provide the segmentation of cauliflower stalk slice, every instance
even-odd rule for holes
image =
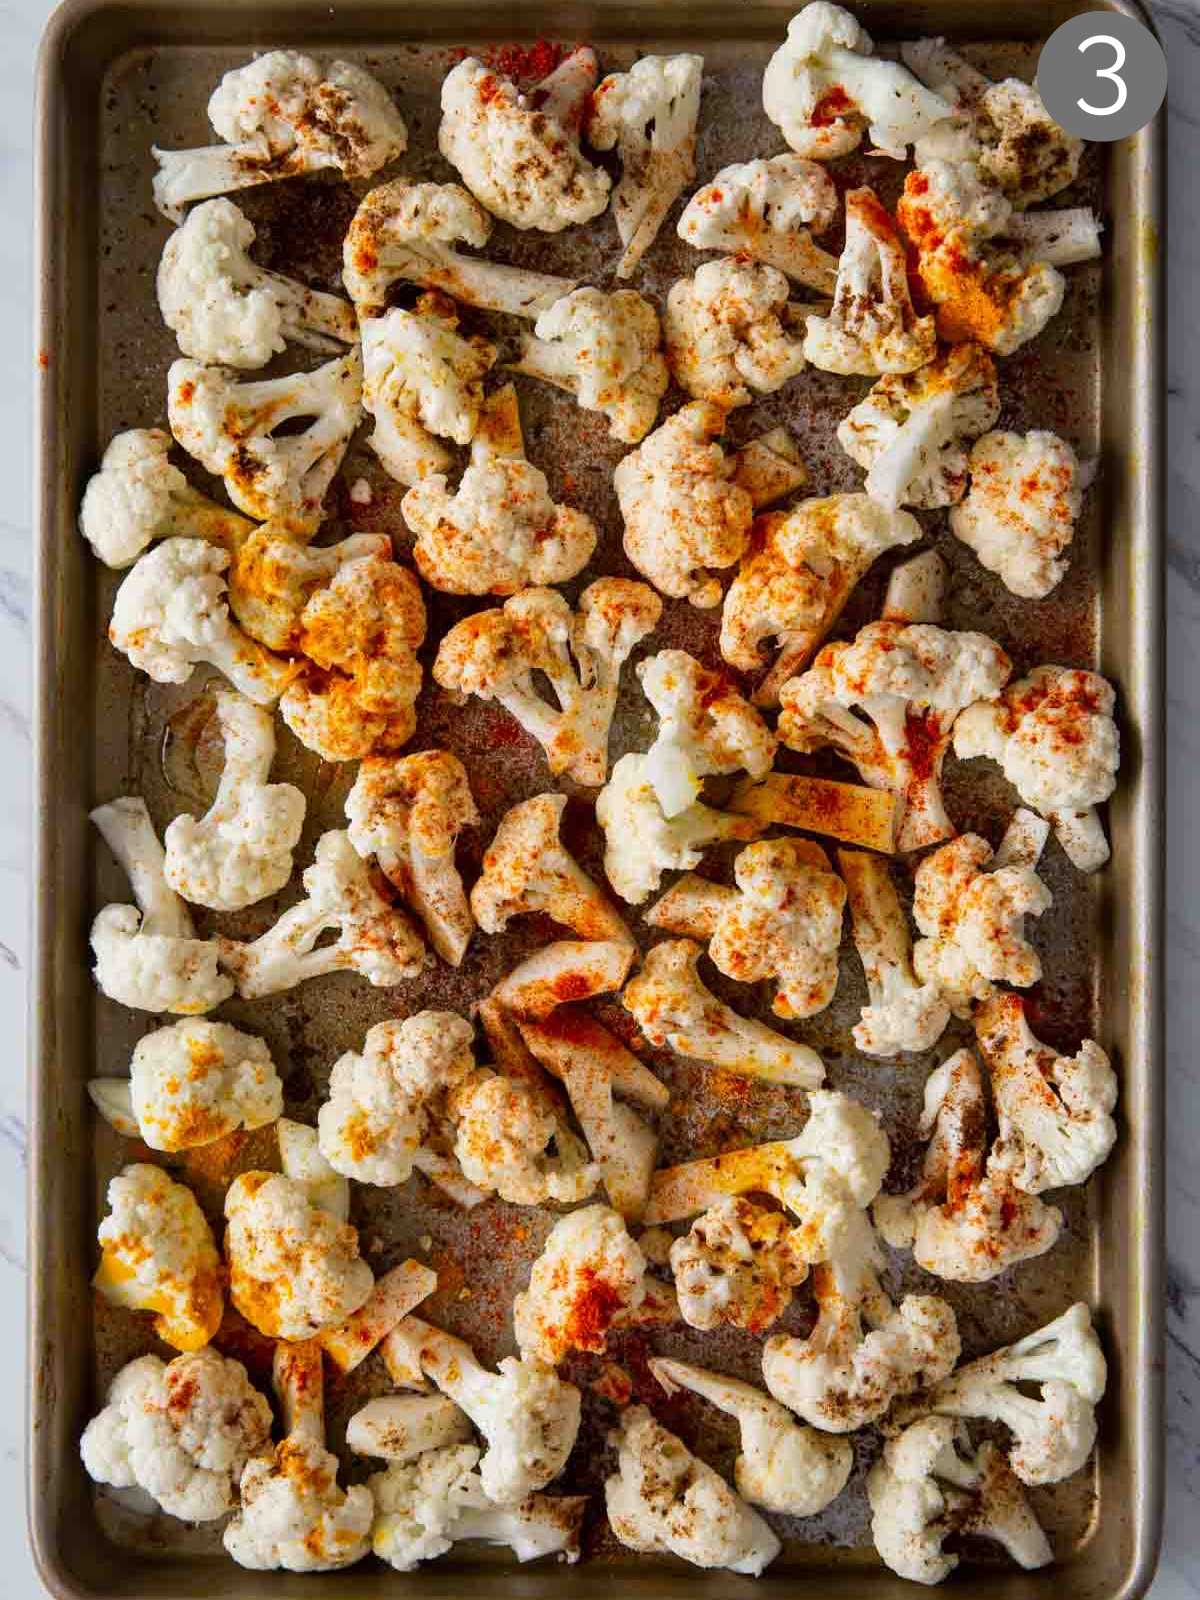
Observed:
[[[951,532],[976,553],[983,566],[999,575],[1007,590],[1024,598],[1042,599],[1056,587],[1068,569],[1063,554],[1071,543],[1082,505],[1079,463],[1072,447],[1052,432],[1035,430],[1023,436],[1005,432],[989,432],[975,442],[969,460],[971,482],[967,497],[950,511]]]
[[[760,715],[722,674],[706,668],[683,650],[663,650],[643,660],[636,669],[643,691],[659,718],[658,734],[645,759],[645,768],[665,817],[675,819],[699,799],[705,777],[745,771],[753,778],[762,778],[773,766],[777,742]]]
[[[812,235],[829,229],[838,211],[838,195],[831,178],[819,164],[791,153],[724,167],[691,197],[678,223],[678,236],[698,249],[711,249],[761,263],[824,296],[834,292],[838,260],[813,242]]]
[[[592,1204],[558,1219],[532,1266],[527,1286],[513,1301],[513,1325],[521,1358],[555,1368],[574,1350],[602,1355],[610,1328],[618,1317],[636,1310],[645,1296],[646,1260],[619,1213],[603,1204]]]
[[[771,1210],[734,1194],[718,1199],[694,1221],[688,1233],[672,1241],[668,1250],[681,1318],[688,1326],[706,1331],[727,1325],[759,1334],[774,1323],[791,1304],[794,1289],[806,1279],[809,1271],[804,1241],[784,1212]]]
[[[340,1223],[348,1223],[350,1214],[350,1189],[348,1180],[331,1166],[320,1150],[318,1129],[281,1116],[276,1126],[281,1168],[284,1176],[299,1184],[313,1206],[327,1213]]]
[[[853,1031],[854,1042],[863,1053],[881,1058],[929,1049],[939,1040],[950,1019],[950,1007],[936,981],[920,980],[914,970],[910,931],[886,860],[860,851],[838,850],[838,860],[851,905],[853,938],[861,959],[869,998]]]
[[[678,280],[669,292],[662,322],[667,363],[678,384],[692,397],[727,409],[750,404],[755,394],[774,393],[806,366],[798,312],[788,301],[789,285],[785,275],[772,266],[733,258],[706,262],[689,278]]]
[[[560,940],[538,949],[498,983],[491,997],[495,1004],[523,1023],[527,1019],[543,1020],[567,1001],[579,1001],[620,989],[638,952],[629,942]]]
[[[346,1446],[356,1454],[384,1460],[394,1464],[408,1464],[429,1452],[460,1444],[470,1443],[473,1436],[469,1418],[444,1395],[390,1394],[371,1400],[351,1416],[346,1426]]]

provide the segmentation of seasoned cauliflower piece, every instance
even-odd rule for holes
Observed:
[[[917,317],[910,297],[905,250],[891,219],[872,189],[863,186],[845,194],[846,238],[838,269],[833,305],[827,316],[808,315],[803,349],[806,360],[822,370],[843,374],[908,373],[932,360],[937,349],[933,317]]]
[[[234,693],[218,692],[214,700],[224,748],[224,766],[216,794],[203,818],[182,813],[169,824],[164,837],[164,874],[169,885],[187,901],[220,910],[239,910],[273,894],[288,882],[292,874],[292,855],[302,832],[306,803],[303,793],[291,784],[272,784],[267,781],[276,750],[271,713]]]
[[[1012,684],[994,702],[990,696],[965,710],[955,727],[955,753],[961,760],[984,756],[996,760],[1024,803],[1046,817],[1070,860],[1083,873],[1100,869],[1111,853],[1096,809],[1114,792],[1119,764],[1119,734],[1113,715],[1116,695],[1106,679],[1091,671],[1044,665]]]
[[[311,535],[323,520],[323,500],[362,416],[362,356],[357,344],[346,354],[315,369],[275,378],[242,381],[229,369],[180,358],[168,372],[168,417],[175,440],[209,471],[222,478],[232,501],[248,516],[260,521],[272,520],[298,535]],[[298,432],[286,426],[307,419],[309,424]]]
[[[1033,431],[1025,435],[992,431],[976,441],[969,459],[971,483],[967,497],[950,511],[951,532],[974,551],[983,566],[998,574],[1009,591],[1025,598],[1042,599],[1056,587],[1068,569],[1062,554],[1071,543],[1082,503],[1078,460],[1071,446],[1050,431]]]
[[[334,1169],[321,1153],[317,1128],[283,1117],[275,1124],[282,1173],[299,1184],[312,1204],[330,1215],[340,1223],[348,1222],[350,1214],[350,1188],[348,1180]]]
[[[929,1140],[920,1180],[910,1193],[876,1198],[874,1220],[883,1240],[897,1249],[911,1248],[917,1264],[934,1275],[956,1282],[985,1282],[1023,1261],[1042,1255],[1056,1243],[1062,1223],[1061,1212],[1018,1190],[1002,1164],[987,1157],[987,1111],[981,1073],[974,1054],[964,1048],[935,1069],[926,1082],[919,1136]]]
[[[663,321],[666,358],[673,377],[688,394],[726,409],[749,404],[755,394],[774,393],[806,366],[797,315],[788,302],[789,286],[786,277],[773,267],[734,258],[704,263],[692,277],[676,281],[668,296]]]
[[[802,1248],[785,1213],[766,1209],[746,1199],[732,1195],[721,1198],[693,1222],[689,1233],[673,1241],[669,1255],[681,1316],[689,1326],[707,1331],[727,1324],[759,1335],[777,1320],[791,1303],[794,1288],[807,1279],[809,1267]]]
[[[388,987],[418,974],[428,962],[427,952],[405,914],[382,897],[344,832],[328,831],[317,841],[313,862],[301,878],[307,896],[282,914],[273,926],[251,943],[220,939],[221,963],[233,976],[240,996],[251,999],[278,993],[323,974],[348,969],[357,972],[377,987]],[[320,944],[323,935],[336,931],[337,939]]]
[[[346,1445],[353,1453],[406,1465],[429,1452],[471,1442],[472,1432],[469,1418],[443,1394],[387,1394],[369,1401],[348,1420],[346,1427]]]
[[[592,557],[597,537],[595,525],[582,511],[553,502],[545,475],[525,459],[515,392],[510,386],[489,398],[486,406],[495,426],[481,425],[472,443],[470,461],[453,496],[441,471],[422,478],[405,495],[401,506],[406,521],[416,536],[412,557],[423,578],[434,588],[451,593],[513,595],[530,585],[559,584],[578,574]]]
[[[598,1182],[598,1168],[589,1162],[587,1149],[569,1129],[557,1104],[536,1080],[517,1079],[482,1070],[471,1077],[452,1097],[451,1110],[456,1125],[454,1151],[465,1177],[484,1193],[493,1193],[511,1204],[541,1205],[550,1200],[573,1204],[592,1195]]]
[[[380,869],[423,922],[437,954],[456,968],[462,962],[475,924],[454,857],[459,832],[478,825],[479,816],[462,762],[449,751],[431,750],[403,757],[368,757],[362,761],[345,806],[350,842],[363,860],[376,859]]]
[[[931,508],[955,504],[964,497],[969,473],[966,444],[994,426],[1000,411],[996,369],[989,355],[978,343],[955,343],[915,372],[884,375],[840,423],[836,434],[844,451],[866,471],[865,492],[892,511],[902,504]]]
[[[691,1454],[679,1439],[659,1424],[644,1405],[625,1408],[608,1442],[617,1450],[618,1472],[604,1483],[610,1529],[621,1544],[640,1553],[671,1553],[701,1568],[720,1568],[757,1577],[778,1554],[782,1546],[770,1527],[711,1467]]]
[[[947,565],[935,549],[927,549],[898,563],[889,575],[881,613],[882,620],[916,623],[940,624],[944,615],[949,576]]]
[[[232,994],[234,985],[218,968],[219,947],[214,942],[198,939],[188,909],[166,881],[164,853],[142,797],[125,797],[95,809],[90,816],[130,881],[137,906],[112,904],[103,907],[91,924],[90,943],[95,959],[94,979],[103,993],[119,1003],[141,1010],[194,1016],[209,1011]]]
[[[839,198],[831,178],[820,165],[796,155],[784,154],[723,168],[690,198],[677,226],[680,237],[698,249],[711,249],[765,264],[823,295],[833,293],[838,260],[812,242],[812,234],[827,231],[836,216]]]
[[[650,302],[630,289],[606,293],[590,286],[566,294],[538,316],[533,334],[523,334],[519,359],[510,364],[513,371],[540,378],[573,395],[582,409],[599,412],[608,418],[610,436],[625,443],[638,443],[654,426],[661,399],[669,384],[668,367],[661,348],[661,332],[657,314]]]
[[[298,175],[334,169],[347,179],[366,178],[406,150],[407,128],[387,89],[362,67],[337,59],[325,67],[309,56],[277,49],[225,74],[208,101],[208,120],[225,145],[185,150],[152,149],[159,168],[154,181],[154,203],[171,221],[180,222],[188,202]]]
[[[250,637],[277,652],[295,656],[302,651],[302,620],[307,603],[318,590],[327,586],[344,564],[366,557],[389,558],[392,552],[391,537],[385,534],[359,534],[319,547],[304,544],[284,529],[270,523],[251,528],[234,542],[227,577],[230,607],[236,620]]]
[[[939,1583],[959,1565],[959,1556],[942,1552],[946,1537],[961,1533],[996,1540],[1022,1568],[1029,1570],[1047,1565],[1053,1558],[1051,1547],[1004,1455],[989,1441],[972,1454],[965,1428],[945,1418],[931,1418],[919,1421],[885,1444],[882,1459],[869,1471],[866,1487],[872,1511],[871,1535],[884,1564],[907,1580],[930,1585]]]
[[[145,1491],[169,1515],[191,1523],[214,1521],[235,1507],[237,1487],[247,1462],[269,1444],[272,1418],[269,1403],[251,1384],[243,1364],[205,1348],[164,1363],[154,1354],[127,1363],[113,1381],[104,1408],[88,1425],[79,1444],[85,1470],[95,1482]]]
[[[224,1310],[224,1285],[220,1258],[209,1224],[189,1188],[173,1180],[158,1166],[141,1163],[127,1166],[109,1182],[107,1193],[109,1212],[97,1230],[102,1256],[92,1285],[112,1304],[133,1310],[154,1312],[154,1332],[166,1343],[185,1352],[197,1351],[209,1343],[220,1325]]]
[[[545,1019],[568,1000],[577,1002],[620,989],[636,956],[636,947],[627,942],[559,940],[536,950],[495,986],[491,999],[519,1021]]]
[[[475,613],[454,626],[442,639],[433,669],[434,681],[452,693],[496,700],[542,745],[552,775],[566,774],[579,783],[594,786],[605,783],[609,732],[617,701],[621,669],[636,644],[658,625],[662,602],[647,585],[623,579],[601,577],[582,591],[575,612],[558,592],[543,588],[528,589],[508,600],[502,608]],[[559,705],[552,709],[535,686],[534,672],[544,674]]]
[[[900,63],[874,58],[872,39],[848,11],[825,0],[811,0],[789,21],[787,38],[770,59],[763,77],[763,107],[769,119],[778,126],[791,149],[802,155],[826,161],[856,150],[866,134],[875,153],[903,160],[909,147],[953,111],[952,103],[929,90]]]
[[[861,959],[868,990],[868,1002],[852,1032],[856,1045],[864,1054],[885,1057],[928,1049],[941,1037],[950,1018],[950,1007],[936,982],[919,980],[914,970],[909,929],[887,862],[876,854],[840,849],[837,856],[850,901],[854,941]]]
[[[1010,1175],[1017,1188],[1029,1194],[1082,1183],[1107,1159],[1117,1136],[1112,1114],[1117,1098],[1117,1080],[1106,1054],[1092,1039],[1085,1039],[1076,1055],[1065,1058],[1033,1036],[1021,997],[999,991],[978,1010],[975,1021],[978,1042],[990,1075],[1001,1132],[993,1158]]]
[[[607,208],[611,181],[607,173],[589,164],[579,148],[579,134],[598,71],[595,53],[584,46],[569,56],[535,89],[524,95],[510,80],[471,56],[458,63],[443,80],[438,141],[442,155],[455,167],[474,196],[496,216],[518,228],[554,233],[591,220]]]
[[[192,1018],[158,1029],[140,1039],[133,1051],[130,1069],[131,1108],[140,1138],[153,1149],[170,1153],[210,1143],[240,1129],[254,1130],[276,1122],[283,1110],[283,1088],[265,1040],[227,1024]]]
[[[648,657],[636,668],[643,692],[660,719],[656,738],[645,759],[645,768],[666,818],[677,818],[699,799],[705,777],[744,771],[759,779],[771,769],[776,751],[776,739],[759,714],[722,673],[705,668],[685,651],[670,649]]]
[[[531,1269],[527,1288],[513,1299],[514,1332],[522,1358],[556,1367],[574,1350],[603,1354],[609,1329],[617,1315],[637,1309],[645,1295],[645,1259],[617,1211],[597,1203],[563,1216],[553,1227]]]

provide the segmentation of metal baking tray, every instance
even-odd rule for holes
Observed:
[[[151,146],[206,142],[205,101],[219,73],[258,49],[282,44],[359,59],[398,89],[412,137],[405,172],[450,177],[436,153],[437,87],[455,49],[546,37],[594,42],[607,69],[650,49],[697,49],[707,58],[698,179],[728,161],[780,148],[759,107],[758,76],[794,8],[790,0],[660,0],[569,5],[300,0],[262,6],[216,0],[68,0],[48,27],[40,65],[38,251],[38,690],[35,954],[31,1019],[30,1523],[38,1569],[54,1595],[142,1597],[457,1594],[472,1581],[509,1600],[598,1596],[749,1595],[750,1581],[622,1552],[593,1514],[580,1566],[519,1568],[474,1551],[401,1580],[375,1563],[319,1579],[234,1570],[211,1533],[133,1515],[89,1484],[78,1461],[77,1437],[117,1365],[148,1347],[146,1321],[105,1307],[88,1289],[105,1181],[131,1152],[92,1115],[84,1085],[94,1073],[123,1072],[133,1041],[155,1024],[96,995],[89,976],[85,935],[94,909],[126,888],[86,823],[95,802],[141,788],[161,829],[174,812],[205,805],[213,775],[204,683],[167,690],[137,675],[103,641],[114,584],[74,531],[79,491],[114,430],[162,422],[173,341],[158,317],[152,281],[166,227],[150,205]],[[1046,963],[1038,1029],[1060,1046],[1092,1031],[1112,1052],[1122,1078],[1121,1141],[1097,1180],[1066,1197],[1067,1227],[1055,1253],[983,1288],[947,1286],[970,1355],[1029,1329],[1080,1297],[1094,1305],[1112,1370],[1096,1461],[1082,1477],[1036,1496],[1060,1559],[1036,1575],[985,1562],[957,1580],[990,1597],[1132,1600],[1154,1570],[1161,1502],[1161,867],[1160,148],[1156,129],[1089,153],[1076,198],[1099,206],[1107,225],[1104,263],[1072,271],[1066,308],[1045,336],[1003,365],[1004,426],[1053,425],[1101,463],[1064,586],[1039,606],[1013,601],[947,535],[940,513],[923,518],[955,571],[951,621],[993,631],[1024,669],[1043,659],[1098,666],[1119,685],[1125,760],[1109,818],[1114,864],[1093,883],[1072,875],[1056,851],[1047,866],[1056,904],[1037,932]],[[467,1218],[434,1200],[420,1179],[396,1193],[355,1189],[355,1219],[375,1268],[423,1253],[442,1277],[431,1315],[470,1336],[491,1359],[509,1349],[508,1304],[551,1219],[493,1202]],[[266,1034],[286,1079],[289,1114],[312,1121],[331,1062],[373,1022],[423,1005],[468,1007],[548,931],[523,922],[503,939],[477,941],[460,974],[441,967],[419,984],[382,992],[343,974],[263,1005],[231,1004],[224,1015]],[[990,69],[1033,74],[1038,43],[1064,19],[1103,0],[1015,5],[1002,0],[858,1],[854,9],[879,41],[944,32]],[[880,1566],[870,1545],[862,1478],[878,1442],[864,1436],[851,1489],[822,1517],[785,1527],[786,1549],[754,1593],[896,1597],[913,1591]],[[674,1097],[662,1127],[664,1162],[795,1130],[804,1104],[797,1092],[702,1078],[695,1066],[653,1056]],[[520,394],[530,454],[603,531],[595,571],[625,571],[609,477],[618,453],[600,420],[528,382]],[[444,742],[466,760],[485,821],[466,849],[476,858],[505,807],[550,785],[539,751],[478,701],[458,709],[427,688],[415,747]],[[829,1079],[884,1110],[896,1155],[892,1187],[911,1172],[921,1085],[932,1059],[878,1065],[853,1056],[848,1033],[863,996],[848,942],[836,1005],[798,1030],[827,1056]],[[355,196],[345,184],[278,184],[240,196],[270,261],[330,282]],[[850,400],[846,381],[815,372],[734,418],[734,442],[782,422],[795,432],[819,493],[852,485],[855,475],[832,435]],[[609,218],[550,240],[496,229],[496,254],[606,284],[617,252]],[[323,539],[371,526],[406,538],[396,492],[359,441],[347,462]],[[623,1337],[612,1353],[645,1393],[647,1343],[752,1377],[757,1343],[676,1332]],[[349,771],[320,764],[280,729],[281,770],[313,796],[298,866],[323,828],[339,825]],[[951,813],[996,835],[1012,798],[978,766],[950,772]],[[586,1393],[585,1431],[569,1472],[571,1491],[599,1486],[608,1406],[594,1391],[598,1361],[570,1370]],[[733,1436],[695,1408],[672,1402],[658,1409],[718,1467],[729,1467]],[[675,239],[671,219],[636,284],[655,299],[696,260]],[[712,658],[716,620],[670,603],[654,647],[677,643]],[[330,1435],[386,1378],[373,1360],[330,1392]],[[194,1155],[181,1165],[214,1216],[228,1167]],[[647,711],[627,690],[615,726],[614,751],[646,744]],[[567,813],[568,842],[595,867],[600,840],[584,796]],[[240,1168],[273,1160],[269,1134],[221,1154]],[[884,578],[878,572],[857,597],[842,632],[873,615]],[[432,596],[430,642],[469,604]],[[894,168],[848,161],[846,174],[895,190]],[[260,905],[224,924],[257,931],[276,913]],[[344,492],[361,475],[375,490],[367,508]],[[898,1261],[892,1286],[915,1284],[923,1275]],[[811,1315],[803,1291],[788,1317],[801,1330]],[[1106,7],[1145,19],[1131,0]],[[252,1367],[263,1351],[238,1345]]]

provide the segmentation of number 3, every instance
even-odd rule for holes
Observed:
[[[1079,109],[1088,115],[1107,116],[1119,112],[1125,104],[1128,96],[1127,85],[1119,75],[1126,61],[1126,51],[1121,42],[1111,35],[1094,35],[1081,42],[1078,47],[1081,54],[1094,45],[1109,45],[1115,54],[1111,66],[1096,68],[1096,77],[1110,80],[1116,87],[1116,97],[1108,106],[1098,107],[1081,98],[1077,102]]]

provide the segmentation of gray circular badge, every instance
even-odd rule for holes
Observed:
[[[1133,134],[1150,122],[1163,102],[1167,83],[1167,67],[1163,50],[1149,29],[1128,15],[1097,11],[1075,16],[1060,26],[1052,35],[1041,52],[1035,83],[1050,114],[1070,135],[1094,141],[1111,142]]]

